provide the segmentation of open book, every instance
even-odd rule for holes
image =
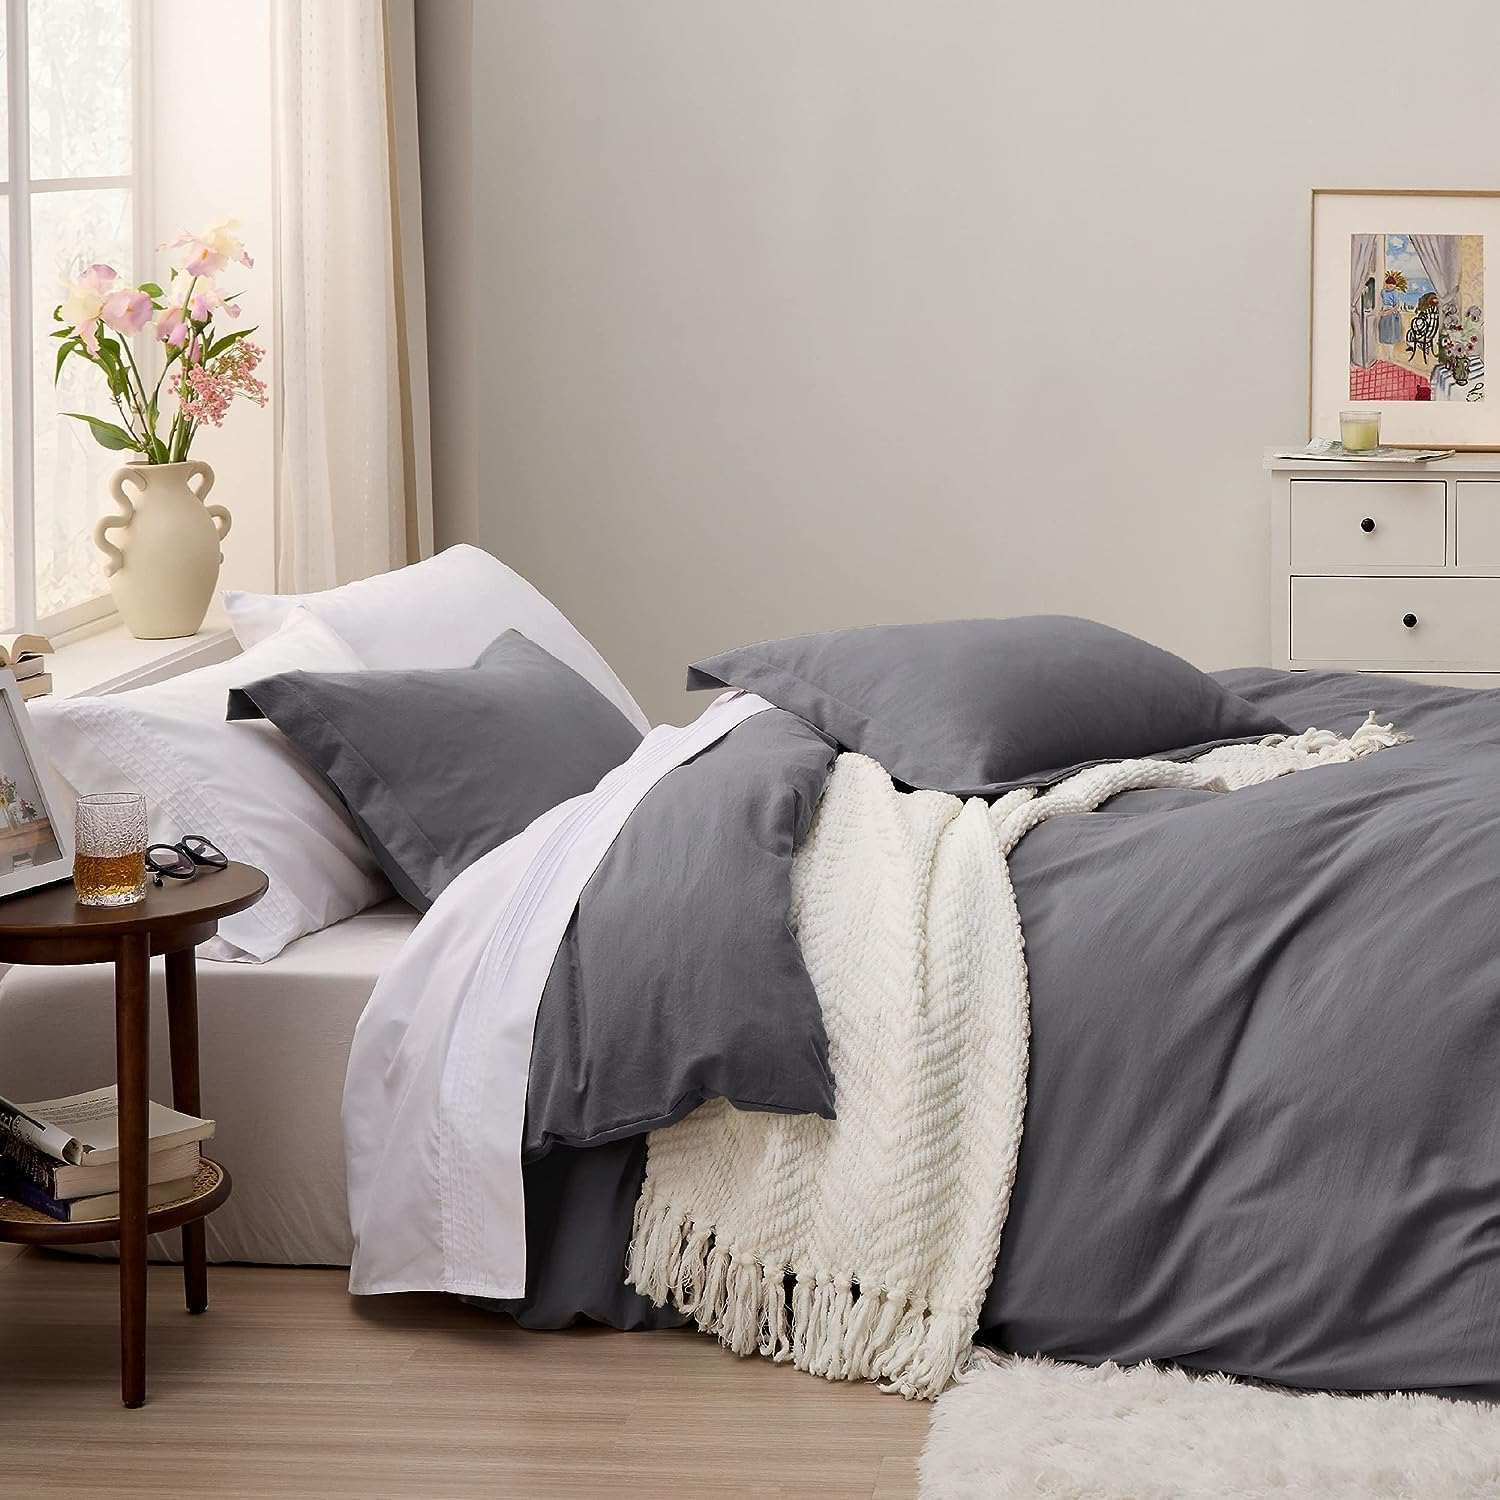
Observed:
[[[17,1106],[0,1097],[0,1127],[59,1162],[97,1166],[116,1164],[119,1159],[117,1087],[113,1085],[90,1092]],[[148,1113],[148,1149],[153,1154],[213,1136],[215,1123],[177,1111],[152,1101]]]
[[[17,662],[29,657],[40,657],[51,653],[55,648],[47,637],[34,633],[21,633],[8,636],[0,636],[0,669],[13,668]],[[17,672],[18,677],[25,674]]]

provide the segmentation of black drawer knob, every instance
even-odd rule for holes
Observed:
[[[1368,533],[1372,533],[1376,528],[1376,523],[1373,518],[1366,516],[1360,522],[1360,527],[1363,532]]]
[[[1409,629],[1415,628],[1418,623],[1418,618],[1416,614],[1408,612],[1403,617],[1402,622],[1405,627]]]

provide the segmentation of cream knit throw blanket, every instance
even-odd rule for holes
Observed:
[[[793,873],[792,924],[822,1005],[836,1087],[837,1120],[741,1111],[717,1100],[649,1138],[647,1172],[636,1210],[626,1280],[659,1306],[668,1300],[740,1355],[756,1352],[831,1379],[873,1379],[908,1397],[936,1397],[969,1350],[1005,1223],[1021,1134],[1029,1054],[1029,996],[1022,934],[1006,858],[1025,833],[1049,817],[1088,812],[1122,791],[1152,786],[1235,790],[1306,768],[1354,759],[1404,739],[1371,716],[1348,740],[1323,731],[1218,749],[1189,764],[1137,760],[1092,767],[1043,792],[1020,790],[989,804],[933,792],[899,793],[882,767],[858,754],[839,755]]]

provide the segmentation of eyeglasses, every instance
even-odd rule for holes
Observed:
[[[163,887],[164,878],[180,881],[192,880],[203,869],[211,873],[225,869],[230,861],[207,837],[188,834],[177,844],[160,843],[148,846],[145,852],[145,863],[157,888]]]

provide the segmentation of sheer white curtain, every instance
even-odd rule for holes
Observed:
[[[1459,282],[1459,238],[1455,235],[1411,234],[1410,240],[1442,303],[1447,304],[1455,299]]]
[[[432,516],[416,130],[413,0],[272,0],[276,345],[277,349],[276,586],[284,592],[319,589],[401,565],[432,551]]]

